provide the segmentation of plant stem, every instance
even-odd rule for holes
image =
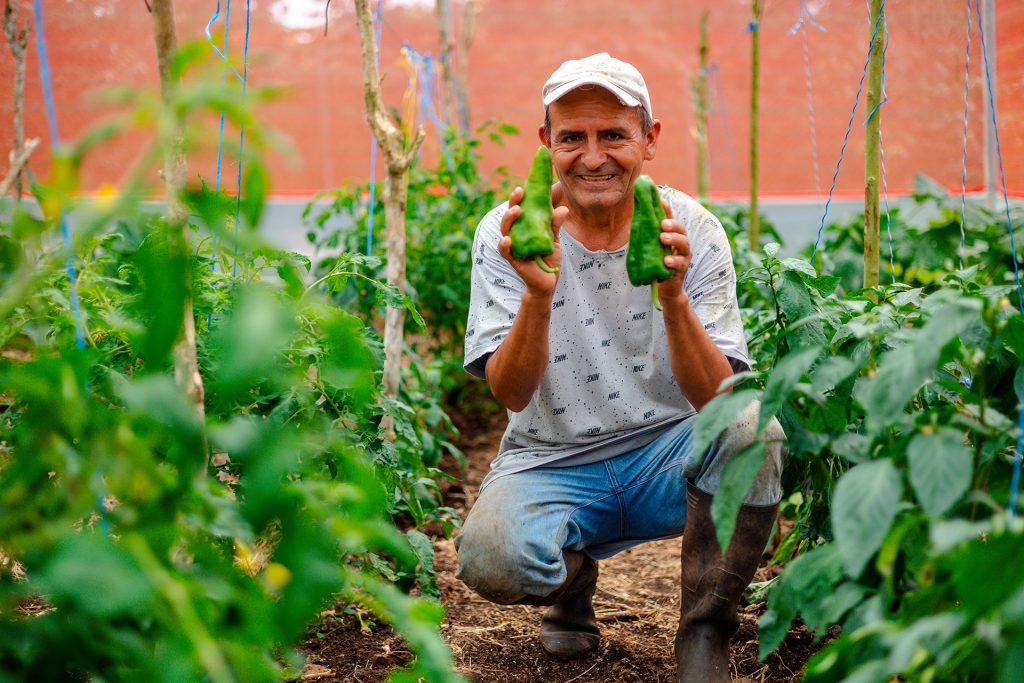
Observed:
[[[185,249],[188,253],[189,236],[188,213],[182,198],[186,175],[186,161],[184,153],[184,123],[174,104],[178,84],[170,69],[172,60],[177,49],[173,5],[172,0],[153,0],[151,5],[162,100],[168,129],[163,140],[164,152],[164,174],[170,228],[180,230]],[[175,367],[174,372],[176,381],[192,402],[193,408],[202,422],[204,414],[204,388],[198,365],[190,267],[187,260],[183,276],[186,284],[182,331],[182,336],[174,349]],[[203,465],[201,472],[206,473],[209,457],[204,435],[203,442]]]
[[[384,195],[386,223],[387,269],[388,282],[398,288],[401,293],[405,294],[405,204],[408,169],[425,135],[421,127],[409,141],[393,122],[384,107],[379,70],[377,64],[377,46],[374,38],[372,17],[368,0],[355,0],[355,15],[361,47],[365,101],[369,123],[386,160],[387,176]],[[397,397],[400,376],[403,339],[404,308],[388,307],[385,320],[384,345],[385,356],[382,399],[393,399]],[[393,423],[386,414],[383,422],[386,438],[394,440]]]

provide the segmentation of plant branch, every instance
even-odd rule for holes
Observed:
[[[32,138],[24,142],[20,150],[12,150],[11,155],[11,167],[6,177],[0,183],[0,196],[5,196],[13,184],[19,181],[21,173],[29,158],[40,142],[39,138]],[[20,198],[20,188],[16,188],[16,196]]]

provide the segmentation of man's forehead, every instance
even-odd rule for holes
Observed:
[[[627,127],[634,123],[638,125],[642,123],[642,115],[639,107],[632,107],[622,104],[613,93],[597,86],[578,88],[548,106],[549,118],[553,128],[561,129],[567,126],[572,127],[584,123],[593,124],[593,119],[606,119],[608,129]],[[599,122],[599,127],[606,127]]]

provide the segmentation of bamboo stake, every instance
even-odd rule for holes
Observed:
[[[750,247],[754,251],[758,250],[760,228],[758,200],[758,139],[759,85],[759,40],[761,16],[761,0],[753,0],[752,7],[752,23],[751,37],[752,41],[751,64],[751,106],[750,129],[750,221],[748,231]]]
[[[707,201],[710,186],[707,141],[708,119],[707,72],[708,38],[708,12],[704,12],[701,17],[700,24],[700,34],[698,48],[699,70],[697,74],[693,79],[693,90],[695,114],[695,133],[697,172],[697,195],[699,200]]]
[[[456,88],[455,77],[452,62],[454,43],[450,30],[451,19],[450,0],[436,0],[435,7],[439,33],[439,49],[441,72],[441,89],[443,112],[443,118],[447,126],[454,126],[456,119]]]
[[[470,131],[470,113],[468,99],[469,86],[468,78],[469,51],[475,28],[475,19],[480,9],[477,0],[466,0],[464,5],[462,23],[462,30],[458,55],[458,87],[457,91],[460,119],[460,129],[464,135]]]
[[[31,24],[26,20],[18,32],[18,0],[5,0],[4,15],[4,32],[13,55],[15,68],[14,79],[13,144],[12,154],[16,154],[25,149],[24,130],[24,102],[26,59],[26,51]],[[22,171],[20,165],[13,179],[15,203],[20,203],[22,194]]]
[[[377,65],[377,48],[374,37],[369,0],[355,0],[357,25],[361,44],[365,100],[368,121],[385,159],[387,171],[384,196],[386,222],[387,280],[405,294],[405,208],[407,185],[407,171],[424,137],[422,126],[409,141],[390,118],[383,104],[380,75]],[[404,307],[388,307],[385,319],[384,342],[383,396],[392,399],[397,397],[400,377],[403,342]],[[394,431],[390,420],[385,416],[383,423],[386,438],[394,439]]]
[[[870,117],[866,127],[865,146],[865,202],[864,225],[864,288],[877,286],[879,281],[879,231],[880,121],[881,109],[877,108],[881,98],[882,63],[885,29],[885,21],[884,12],[880,18],[881,0],[871,0],[870,11],[870,26],[874,32],[874,36],[870,52],[866,104]],[[878,28],[875,32],[876,21]]]
[[[170,71],[170,65],[177,48],[174,18],[173,0],[152,0],[151,9],[162,98],[169,128],[164,143],[164,176],[167,199],[168,222],[171,228],[180,228],[186,249],[189,242],[188,212],[181,197],[186,177],[186,161],[184,153],[184,123],[181,114],[175,112],[174,101],[178,83]],[[187,270],[184,275],[187,284],[182,335],[174,349],[175,365],[174,371],[176,382],[189,397],[198,416],[202,418],[204,414],[204,388],[198,366],[196,346],[196,333],[191,290],[191,275]],[[204,474],[208,463],[208,454],[204,444]]]

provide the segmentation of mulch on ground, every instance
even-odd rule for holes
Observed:
[[[435,564],[441,597],[447,613],[441,632],[451,647],[458,672],[476,683],[563,683],[578,682],[651,683],[675,681],[673,643],[679,608],[679,539],[671,539],[641,545],[600,563],[600,575],[594,605],[603,632],[599,652],[584,661],[562,662],[545,655],[536,636],[543,607],[501,606],[486,602],[454,578],[456,558],[453,541],[437,537]],[[342,612],[340,606],[304,644],[307,660],[306,680],[330,679],[366,683],[385,682],[390,671],[408,662],[411,655],[399,636],[388,627],[364,628],[356,617]],[[796,681],[810,656],[819,648],[805,627],[795,625],[780,648],[763,662],[758,661],[757,620],[764,609],[764,604],[741,607],[741,625],[731,645],[731,670],[737,680],[777,683]],[[503,415],[482,424],[463,426],[461,447],[466,454],[466,467],[458,482],[452,482],[445,491],[447,502],[464,515],[471,505],[505,426]],[[761,567],[759,580],[774,574],[775,567]]]

